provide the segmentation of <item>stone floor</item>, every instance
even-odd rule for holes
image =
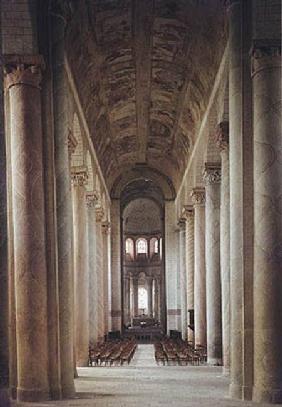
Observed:
[[[271,405],[236,401],[228,399],[228,378],[221,376],[221,367],[191,366],[187,367],[175,366],[157,366],[154,361],[154,350],[152,345],[139,345],[131,364],[123,367],[107,367],[79,368],[79,377],[76,381],[77,399],[54,402],[31,403],[20,403],[25,407],[49,407],[53,406],[64,407],[162,407],[166,406],[173,407],[242,407],[269,406]]]

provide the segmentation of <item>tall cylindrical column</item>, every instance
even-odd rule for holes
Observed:
[[[230,340],[230,393],[231,397],[242,399],[251,399],[253,383],[253,291],[249,288],[253,286],[253,233],[254,229],[253,218],[253,156],[252,99],[250,58],[249,54],[251,46],[252,30],[251,18],[254,2],[239,0],[229,0],[229,117],[230,139],[229,147],[230,177],[230,232],[230,298],[231,310],[230,327],[231,331]]]
[[[159,321],[159,282],[157,278],[154,281],[155,284],[154,285],[155,290],[154,293],[154,317],[156,321]]]
[[[281,42],[259,42],[254,45],[253,54],[254,135],[254,215],[255,223],[254,246],[254,380],[253,399],[259,402],[282,403],[282,354],[281,350],[282,332],[282,278],[281,274],[282,252],[282,218],[281,214],[282,174],[281,157],[282,145],[281,128],[282,124],[281,115]]]
[[[222,341],[221,318],[221,291],[220,268],[220,189],[221,173],[220,168],[216,165],[206,165],[204,175],[204,179],[206,186],[206,211],[205,215],[206,219],[206,235],[205,239],[206,247],[206,295],[207,301],[206,305],[207,309],[207,362],[212,365],[222,365]]]
[[[129,313],[129,303],[130,297],[129,299],[130,285],[130,281],[129,276],[124,276],[123,281],[124,285],[123,286],[123,305],[124,313],[123,311],[124,319],[124,325],[126,325],[128,324],[130,320]]]
[[[220,257],[221,279],[222,312],[222,335],[223,367],[223,373],[228,375],[230,368],[230,197],[229,174],[229,151],[228,147],[229,139],[229,127],[228,122],[221,122],[216,129],[216,144],[220,150],[221,158],[221,175],[220,208]]]
[[[112,324],[112,330],[121,330],[121,310],[122,306],[121,299],[121,229],[120,206],[120,200],[113,200],[111,204],[111,284],[111,300],[112,306],[111,310]]]
[[[85,185],[87,178],[87,174],[85,170],[80,170],[80,171],[73,169],[72,175],[73,191],[73,239],[74,261],[74,295],[75,329],[76,366],[88,366],[89,327],[89,301],[88,292],[89,288],[88,249],[88,231],[86,205],[86,196]]]
[[[152,278],[147,278],[147,283],[148,301],[148,316],[151,317],[152,317],[153,313],[153,301],[152,284]]]
[[[59,298],[59,327],[60,349],[61,381],[62,394],[63,398],[69,398],[73,397],[75,393],[74,382],[74,319],[73,307],[74,297],[73,274],[73,264],[72,241],[73,237],[72,214],[71,185],[69,163],[68,137],[69,133],[68,112],[68,98],[66,73],[64,67],[64,47],[65,19],[57,13],[52,15],[52,63],[54,133],[55,174],[56,178],[56,209],[57,231],[57,249]]]
[[[186,263],[186,232],[185,227],[186,229],[185,219],[181,218],[178,223],[179,229],[179,256],[180,278],[180,289],[181,311],[181,329],[182,339],[185,340],[187,339],[187,286]]]
[[[3,88],[3,72],[1,69],[0,76],[0,175],[0,223],[1,227],[0,238],[0,307],[1,311],[0,326],[0,400],[0,404],[5,407],[10,405],[9,400],[9,294],[9,289],[12,290],[9,286],[8,255],[8,213],[7,209],[8,203],[7,199],[8,197],[8,161],[9,157],[6,154],[6,145],[4,125],[4,111]],[[0,54],[2,54],[1,46],[0,44]],[[13,236],[9,236],[10,240]],[[10,270],[10,274],[14,271]]]
[[[205,347],[207,342],[206,323],[206,279],[205,256],[205,191],[201,188],[194,188],[191,195],[194,206],[194,235],[195,239],[194,244],[195,255],[194,262],[194,272],[195,270],[194,279],[194,326],[195,346],[200,345]]]
[[[103,243],[103,265],[104,295],[103,301],[104,307],[103,306],[104,326],[104,334],[107,334],[109,330],[109,267],[108,256],[109,244],[110,224],[107,220],[106,222],[103,222],[102,227],[103,237],[102,235]]]
[[[103,247],[102,224],[102,220],[104,216],[104,213],[100,204],[96,209],[96,261],[97,283],[98,305],[98,340],[101,341],[104,339],[104,332],[105,334],[104,327],[104,278],[103,257],[104,253],[103,252]]]
[[[138,278],[133,278],[133,316],[136,317],[138,316]]]
[[[186,221],[186,244],[185,248],[186,252],[186,257],[187,289],[187,311],[191,313],[189,315],[193,314],[194,308],[194,212],[192,206],[185,206],[184,214]],[[193,326],[191,325],[193,321],[188,320],[188,324],[187,333],[187,338],[190,343],[194,345],[194,333]]]
[[[88,266],[89,272],[89,332],[89,344],[93,346],[93,345],[97,343],[98,337],[98,331],[97,327],[98,323],[98,312],[97,289],[96,259],[96,218],[95,207],[97,200],[97,196],[93,193],[91,194],[87,194],[88,232],[88,256],[89,262]]]
[[[40,87],[42,60],[38,57],[31,57],[27,60],[7,65],[6,86],[9,92],[10,107],[11,141],[12,197],[14,233],[14,260],[16,307],[16,326],[18,374],[17,400],[22,401],[30,401],[47,400],[49,396],[48,365],[47,305],[47,277],[45,235],[42,146],[41,105]]]

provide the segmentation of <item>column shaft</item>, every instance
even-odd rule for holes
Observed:
[[[228,374],[230,369],[230,197],[229,174],[229,152],[228,148],[229,134],[228,122],[223,122],[218,125],[216,133],[216,144],[220,150],[221,158],[221,175],[220,220],[220,256],[221,278],[222,308],[222,334],[223,356],[223,370],[224,374]]]
[[[43,181],[42,138],[41,115],[41,102],[39,84],[41,78],[39,65],[35,63],[24,68],[22,64],[10,66],[6,79],[6,85],[9,90],[11,134],[11,144],[12,194],[14,237],[14,257],[16,308],[16,328],[18,359],[18,375],[17,398],[21,401],[32,401],[45,400],[49,398],[48,364],[47,306],[47,282],[44,199]]]
[[[4,125],[4,111],[3,88],[3,72],[1,69],[0,76],[0,175],[0,223],[1,227],[0,240],[0,308],[1,312],[0,325],[0,397],[0,404],[5,407],[10,405],[9,400],[9,318],[9,283],[8,260],[8,223],[7,200],[8,196],[7,179],[7,168],[6,145]],[[0,54],[2,57],[1,46],[0,46]]]
[[[253,52],[253,81],[254,103],[254,208],[255,224],[254,247],[254,380],[253,399],[258,402],[273,403],[282,403],[282,354],[281,350],[282,332],[282,280],[281,273],[282,251],[282,226],[281,207],[282,185],[282,169],[280,157],[282,149],[281,124],[281,42],[277,40],[277,44],[255,44]]]
[[[138,279],[133,279],[133,305],[134,315],[132,316],[137,317],[138,315]]]
[[[206,248],[206,271],[207,325],[207,360],[210,365],[222,365],[222,342],[221,319],[221,291],[220,268],[220,185],[221,175],[219,167],[210,166],[206,166],[204,177],[206,185],[206,211],[205,215],[206,221],[206,234],[205,238]]]
[[[104,279],[103,256],[103,247],[102,224],[102,220],[103,214],[100,209],[96,210],[96,257],[97,284],[98,302],[98,340],[103,340],[104,338]]]
[[[251,12],[252,2],[247,2],[240,0],[232,0],[229,6],[229,44],[230,48],[229,71],[229,108],[230,142],[229,156],[230,162],[230,231],[230,291],[231,312],[230,375],[230,396],[236,398],[251,399],[252,395],[253,375],[253,292],[251,288],[253,284],[253,149],[252,106],[251,71],[249,54],[251,46]]]
[[[186,262],[187,284],[187,311],[194,311],[194,254],[195,256],[194,247],[194,213],[191,206],[191,208],[186,208],[185,212],[186,222]],[[194,344],[194,331],[189,325],[192,321],[188,321],[188,332],[187,330],[188,340],[190,343]]]
[[[53,79],[53,100],[54,134],[55,144],[54,148],[55,158],[56,194],[57,246],[58,275],[59,295],[59,326],[60,348],[61,381],[62,395],[65,398],[73,397],[75,392],[74,385],[74,322],[73,306],[74,296],[73,273],[73,264],[72,241],[73,237],[72,216],[72,203],[68,144],[68,98],[66,74],[64,68],[64,36],[65,28],[64,19],[57,15],[53,15],[52,26],[52,57]]]
[[[180,280],[181,302],[181,329],[182,339],[185,340],[187,339],[187,285],[186,262],[186,242],[185,219],[181,219],[178,224],[179,226],[179,256],[180,276]]]
[[[87,195],[88,217],[88,239],[89,277],[89,338],[89,342],[92,346],[97,343],[98,337],[98,316],[97,285],[96,262],[96,222],[95,205],[96,199],[94,195]]]
[[[197,189],[192,190],[192,198],[194,205],[194,217],[195,221],[194,228],[194,237],[195,235],[194,247],[195,252],[194,267],[195,272],[194,279],[194,326],[195,346],[200,345],[205,347],[207,342],[206,331],[206,279],[205,256],[205,208],[204,204],[205,200],[205,194],[204,189]]]
[[[112,330],[121,330],[121,265],[121,232],[120,209],[120,200],[113,200],[111,206],[111,247],[112,251],[111,262],[111,279],[112,283],[111,292],[112,310],[111,308],[112,322]]]
[[[74,173],[73,178],[73,232],[74,268],[74,298],[75,320],[75,336],[76,362],[77,366],[88,366],[89,327],[89,299],[88,295],[89,291],[89,272],[88,265],[89,261],[88,254],[88,231],[86,205],[86,196],[84,184],[84,173]]]
[[[148,279],[147,282],[148,301],[148,316],[151,317],[152,317],[153,306],[153,302],[152,287],[152,279]]]

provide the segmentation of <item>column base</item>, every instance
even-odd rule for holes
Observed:
[[[11,406],[9,390],[8,388],[1,388],[0,391],[0,406],[3,407],[9,407]]]
[[[253,389],[253,401],[257,402],[274,403],[278,403],[278,404],[282,403],[282,389],[268,389],[268,390],[254,386]]]
[[[214,358],[208,357],[207,362],[208,365],[215,366],[222,366],[222,358]]]
[[[50,400],[50,396],[48,391],[47,390],[27,389],[19,388],[18,386],[17,391],[17,401],[28,402],[46,401]]]
[[[72,386],[66,387],[66,386],[62,389],[61,396],[62,394],[62,399],[73,399],[75,396],[76,392],[74,386]]]
[[[60,400],[61,398],[62,392],[61,387],[57,387],[57,388],[50,389],[50,398],[53,400]]]
[[[86,367],[90,366],[88,364],[88,359],[86,360],[79,360],[76,362],[76,366],[79,367]]]
[[[228,377],[226,376],[230,376],[230,367],[223,366],[222,369],[222,375]]]
[[[237,384],[231,383],[229,386],[229,394],[230,398],[235,399],[243,400],[242,399],[242,386]]]
[[[245,400],[252,400],[253,390],[253,388],[249,386],[242,386],[242,399]]]

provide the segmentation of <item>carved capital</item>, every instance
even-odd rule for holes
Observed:
[[[3,58],[5,88],[9,90],[12,86],[19,85],[24,85],[33,87],[40,88],[40,84],[42,79],[42,72],[45,67],[43,57],[39,55],[33,56],[28,56],[8,55]]]
[[[266,69],[281,68],[281,40],[256,40],[253,44],[251,51],[252,63],[252,76],[256,75],[259,72]]]
[[[203,177],[205,184],[206,185],[210,185],[218,183],[222,182],[221,181],[221,170],[219,165],[217,164],[213,164],[207,163],[206,165],[205,163],[205,168],[203,172]]]
[[[73,185],[76,186],[83,186],[87,184],[88,176],[88,172],[87,168],[83,166],[84,167],[72,167],[71,170],[71,180]]]
[[[194,205],[204,205],[205,203],[205,192],[204,188],[194,188],[191,193],[191,198]]]
[[[70,155],[74,153],[76,148],[78,144],[78,142],[77,140],[73,134],[72,130],[69,127],[68,132],[68,147],[69,155]]]
[[[184,205],[182,211],[182,218],[183,218],[187,221],[194,218],[194,213],[193,206],[191,205]]]
[[[187,220],[183,217],[179,218],[179,219],[177,224],[179,229],[177,230],[181,231],[185,231],[186,221]]]
[[[89,208],[93,208],[95,209],[98,199],[97,195],[94,194],[96,193],[90,193],[86,195],[86,203],[88,208],[91,209]]]
[[[228,121],[224,121],[220,123],[219,123],[217,127],[216,126],[215,137],[215,142],[217,146],[221,152],[227,150],[229,145],[229,123]]]
[[[110,228],[111,226],[110,222],[106,221],[102,223],[102,227],[103,233],[107,234],[107,236],[110,232]]]
[[[99,206],[100,207],[96,207],[95,212],[96,210],[95,214],[96,212],[96,222],[102,222],[102,221],[104,217],[104,212],[103,208]]]

